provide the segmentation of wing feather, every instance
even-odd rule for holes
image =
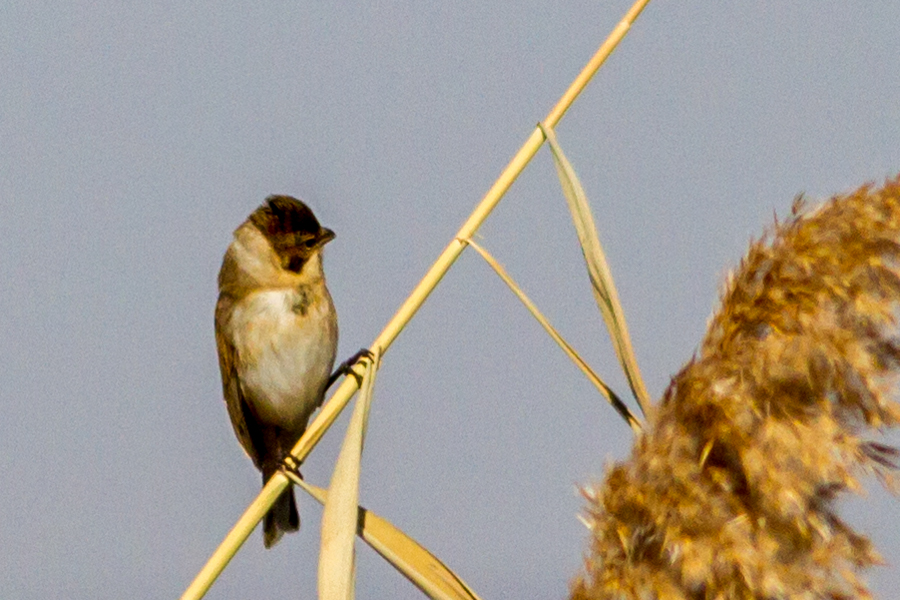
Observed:
[[[216,337],[220,368],[222,379],[224,399],[234,431],[241,445],[257,467],[261,469],[261,462],[265,455],[261,427],[244,396],[237,369],[239,358],[236,349],[225,334],[226,318],[230,313],[231,299],[225,296],[220,296],[216,309]]]

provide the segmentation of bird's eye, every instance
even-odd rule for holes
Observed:
[[[305,250],[310,250],[314,249],[316,244],[316,237],[306,234],[302,235],[298,235],[295,239],[296,246]]]

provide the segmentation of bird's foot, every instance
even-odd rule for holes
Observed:
[[[294,474],[301,479],[303,479],[302,473],[299,470],[302,463],[296,459],[293,455],[289,454],[281,461],[280,467],[285,471]]]
[[[352,376],[356,379],[358,387],[362,385],[362,376],[357,373],[352,367],[363,358],[374,359],[374,355],[370,350],[363,348],[357,352],[338,366],[329,378],[326,389],[330,388],[340,376]]]

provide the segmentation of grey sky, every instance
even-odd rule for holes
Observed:
[[[308,3],[10,2],[0,7],[0,358],[4,367],[0,398],[0,598],[177,598],[258,490],[258,474],[235,441],[222,400],[212,327],[216,273],[233,229],[271,192],[301,196],[339,237],[326,250],[326,273],[340,316],[342,357],[370,343],[517,149],[624,13],[630,2]],[[724,273],[799,191],[821,198],[900,171],[900,2],[670,2],[652,3],[557,130],[593,204],[648,386],[655,398],[699,342]],[[561,598],[579,565],[587,532],[574,517],[583,505],[575,490],[629,450],[630,432],[474,253],[467,252],[385,357],[376,392],[364,459],[362,502],[413,535],[461,574],[484,598]],[[483,241],[572,343],[621,394],[626,391],[587,284],[575,238],[548,152],[543,149],[482,229]],[[320,508],[299,492],[304,529],[266,553],[257,531],[213,588],[208,598],[278,598],[314,596]],[[852,501],[850,518],[873,536],[891,564],[870,574],[880,597],[891,597],[900,585],[899,504],[874,488],[866,502]],[[364,546],[359,549],[359,598],[420,597],[415,589]],[[347,415],[304,465],[307,480],[325,486]]]

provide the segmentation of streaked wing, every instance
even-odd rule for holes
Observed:
[[[225,328],[225,317],[229,312],[231,304],[230,299],[220,297],[216,310],[215,320],[216,324],[215,330],[221,375],[223,384],[223,393],[230,419],[239,442],[256,466],[260,468],[260,461],[263,457],[262,446],[262,435],[258,424],[243,395],[237,370],[238,360],[237,352],[234,346],[224,334]]]

